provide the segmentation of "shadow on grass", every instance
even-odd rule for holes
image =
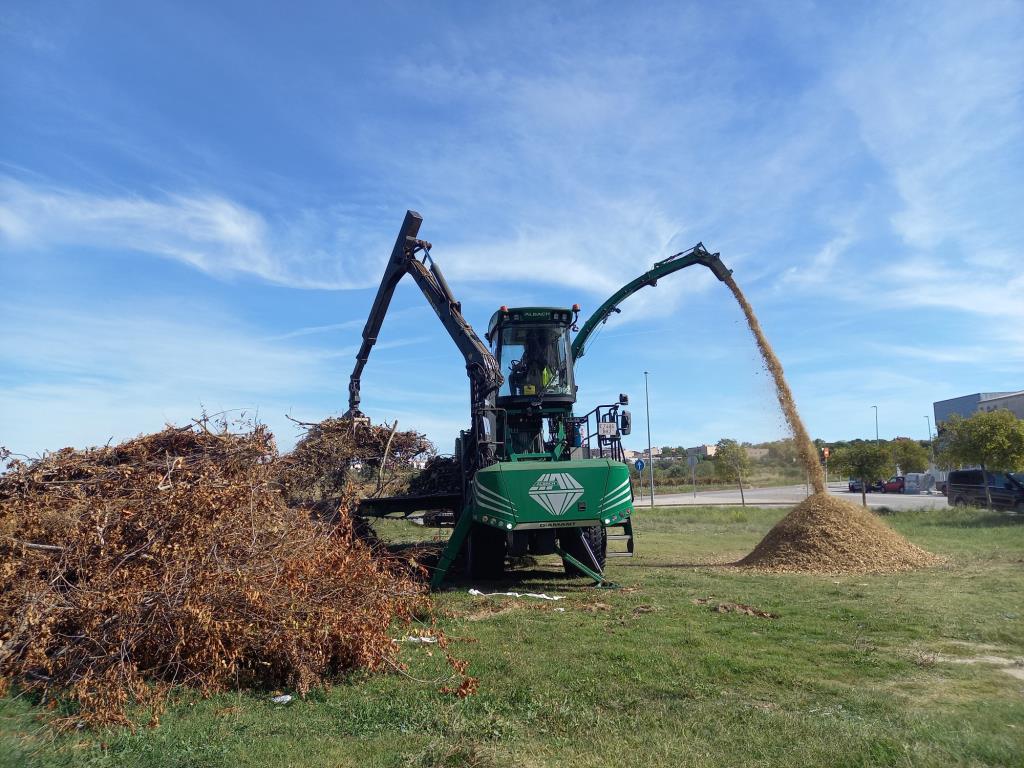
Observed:
[[[729,562],[701,562],[679,563],[650,563],[652,562],[623,563],[617,564],[617,567],[652,569],[687,569],[710,568],[727,568],[738,567],[742,564],[738,561],[731,561]]]

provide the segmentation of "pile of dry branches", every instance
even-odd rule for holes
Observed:
[[[78,703],[77,722],[127,724],[132,703],[152,703],[155,718],[172,685],[189,685],[205,693],[241,686],[286,686],[303,693],[345,669],[398,665],[390,630],[393,622],[407,622],[429,611],[422,581],[405,565],[354,538],[346,508],[325,525],[305,508],[286,504],[279,477],[304,471],[295,460],[282,468],[271,435],[262,425],[240,435],[202,421],[186,428],[170,428],[114,446],[80,451],[65,449],[30,462],[8,461],[8,471],[0,477],[0,691],[13,681],[49,701],[64,699]],[[367,454],[383,455],[376,442],[387,428],[373,428]],[[472,681],[464,677],[461,690],[472,690]]]
[[[458,459],[453,457],[433,456],[427,461],[423,470],[418,474],[412,477],[408,485],[408,494],[413,495],[426,495],[459,493],[461,489],[461,473]]]
[[[280,460],[280,478],[291,500],[317,500],[336,498],[356,490],[359,495],[386,495],[402,491],[411,474],[411,462],[415,459],[434,456],[434,447],[425,436],[414,431],[397,431],[397,422],[391,427],[361,423],[343,418],[329,418],[317,423],[297,422],[305,431],[293,451]]]

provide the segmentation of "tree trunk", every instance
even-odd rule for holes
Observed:
[[[862,493],[862,505],[867,509],[866,496],[866,492],[867,484],[865,479],[861,477]]]
[[[743,484],[742,477],[741,473],[737,472],[738,482],[739,489],[741,497],[741,505],[745,508],[745,498],[743,488]]]
[[[989,483],[988,473],[987,473],[984,461],[981,465],[983,476],[983,483],[985,491],[987,507],[991,512],[993,508]]]

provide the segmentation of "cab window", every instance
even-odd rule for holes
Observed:
[[[499,392],[499,396],[514,396],[569,395],[573,393],[571,368],[568,364],[570,344],[568,327],[513,325],[504,327],[501,333],[497,355],[505,380]]]

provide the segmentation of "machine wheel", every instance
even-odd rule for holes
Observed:
[[[500,580],[504,574],[506,547],[506,535],[502,530],[482,524],[474,523],[471,529],[468,539],[468,571],[471,579],[488,580]]]
[[[962,496],[955,496],[953,503],[955,507],[967,507],[966,502]]]
[[[589,564],[590,559],[583,549],[583,545],[575,531],[581,531],[602,570],[605,566],[607,549],[607,530],[601,525],[583,528],[568,529],[569,533],[560,539],[561,548],[566,552],[584,564]],[[563,559],[563,564],[567,575],[575,577],[585,575],[575,566]]]

